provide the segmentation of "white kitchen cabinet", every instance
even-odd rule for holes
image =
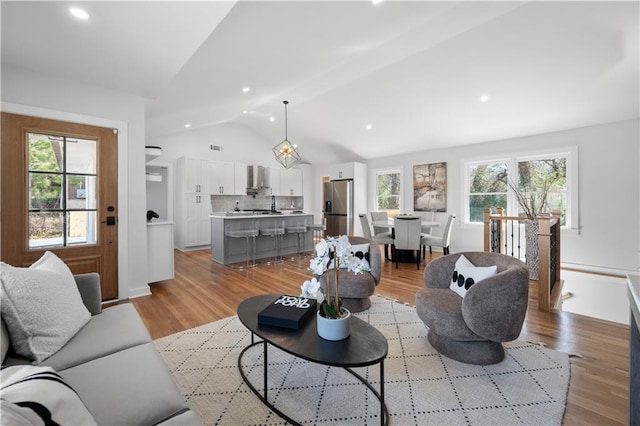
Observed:
[[[269,179],[270,195],[281,195],[281,171],[284,169],[272,167],[269,167]]]
[[[239,163],[234,163],[234,172],[235,176],[234,185],[234,195],[246,195],[248,185],[247,182],[247,164]]]
[[[210,222],[209,215],[211,212],[211,204],[209,195],[204,196],[202,195],[188,194],[183,196],[184,221],[184,231],[181,235],[182,240],[180,245],[186,249],[192,247],[210,245]]]
[[[209,162],[210,167],[209,171],[210,175],[210,182],[211,194],[216,195],[235,195],[235,176],[234,163],[220,162]]]
[[[178,173],[183,173],[184,177],[184,186],[181,192],[190,193],[196,193],[207,194],[211,192],[210,175],[210,161],[208,160],[181,157],[178,161]]]
[[[302,170],[298,169],[282,169],[280,176],[280,194],[277,195],[290,196],[303,196],[303,174]]]
[[[355,175],[355,163],[346,163],[342,164],[332,165],[329,168],[329,172],[330,180],[354,179]]]
[[[208,217],[211,212],[211,172],[213,168],[210,160],[196,159],[181,157],[176,162],[176,182],[174,202],[175,238],[176,247],[182,251],[210,245],[210,222]]]
[[[148,222],[147,227],[148,282],[155,282],[174,278],[174,227],[172,222]]]

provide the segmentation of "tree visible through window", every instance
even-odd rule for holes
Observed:
[[[570,154],[559,154],[531,157],[513,158],[509,160],[501,160],[467,163],[467,169],[468,222],[483,222],[483,211],[486,207],[494,210],[498,207],[506,208],[509,215],[522,215],[526,212],[521,203],[525,203],[528,211],[547,212],[558,210],[562,213],[562,225],[566,225],[570,218],[567,158],[570,158]]]
[[[400,211],[401,181],[399,171],[381,171],[383,172],[377,172],[376,182],[377,180],[376,191],[376,210],[381,211],[393,211],[398,212]]]

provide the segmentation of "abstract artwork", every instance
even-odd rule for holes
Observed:
[[[414,211],[446,212],[446,191],[447,187],[446,180],[446,162],[418,165],[414,165],[413,170]]]

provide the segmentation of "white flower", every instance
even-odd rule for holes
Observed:
[[[324,296],[320,288],[320,282],[314,277],[310,280],[304,281],[301,287],[302,292],[301,297],[310,298],[315,298],[320,304],[324,300]]]
[[[312,271],[314,275],[321,275],[325,272],[326,268],[326,264],[324,258],[320,257],[316,257],[316,258],[311,259],[309,269],[310,270]]]
[[[366,259],[361,259],[352,255],[347,258],[346,263],[348,271],[354,272],[355,274],[362,273],[365,271],[370,271],[370,265]]]
[[[328,253],[330,248],[328,243],[326,240],[322,239],[316,244],[315,248],[317,257],[325,257]]]

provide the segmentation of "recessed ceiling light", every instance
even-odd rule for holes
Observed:
[[[186,128],[190,128],[191,126],[192,125],[188,123],[187,125],[186,123],[184,127]]]
[[[272,122],[275,122],[275,117],[271,116],[273,117],[271,117],[268,119]]]
[[[371,0],[372,4],[376,5],[377,4],[381,3],[385,0]]]
[[[73,7],[72,6],[69,10],[71,14],[75,17],[79,19],[85,20],[89,19],[89,14],[84,10],[79,8]]]
[[[480,102],[487,102],[489,100],[489,96],[487,95],[483,95],[479,98]]]
[[[242,114],[246,114],[249,112],[247,110],[243,110],[242,113]]]
[[[250,88],[248,87],[243,87],[242,90],[243,93],[248,93],[250,90]]]
[[[366,130],[370,130],[372,129],[372,125],[370,124],[368,124],[365,126]]]

